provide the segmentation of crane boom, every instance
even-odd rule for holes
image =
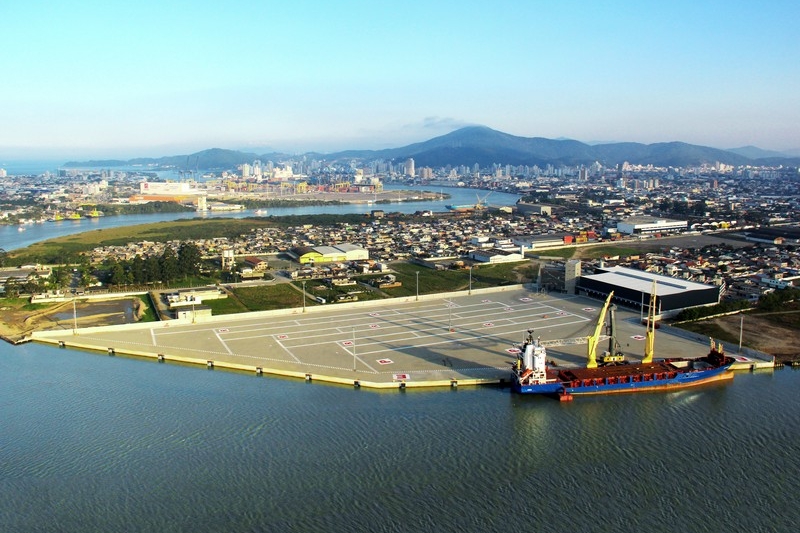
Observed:
[[[651,363],[654,355],[654,340],[655,318],[656,290],[656,280],[653,280],[652,288],[650,297],[647,321],[646,326],[646,332],[644,354],[642,361],[642,363]]]
[[[605,316],[614,293],[612,290],[608,295],[608,296],[602,308],[597,321],[594,333],[588,339],[588,354],[587,368],[597,368],[596,353],[596,349],[599,342],[600,334],[604,322]]]

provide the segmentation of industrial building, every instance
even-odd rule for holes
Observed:
[[[683,309],[692,307],[719,304],[721,287],[703,284],[629,268],[616,266],[607,268],[599,267],[594,274],[580,276],[575,292],[595,298],[603,299],[614,290],[614,302],[629,308],[642,309],[649,305],[654,279],[656,283],[656,306],[658,315],[666,317],[675,315]]]
[[[617,223],[617,232],[630,235],[648,235],[674,233],[687,230],[689,223],[685,220],[678,220],[664,219],[646,216],[639,216],[626,219]]]
[[[369,259],[369,252],[364,248],[353,244],[344,243],[334,246],[318,246],[310,247],[306,246],[296,247],[289,250],[288,254],[294,259],[302,264],[309,264],[333,262],[361,261]]]

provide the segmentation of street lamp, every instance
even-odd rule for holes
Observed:
[[[468,294],[471,295],[472,287],[472,270],[473,268],[471,264],[469,267],[469,289]]]
[[[356,342],[355,332],[355,328],[354,325],[352,329],[353,339],[353,371],[356,373],[357,369]]]
[[[306,282],[302,280],[302,312],[305,313],[306,311],[306,297],[305,286]]]
[[[417,271],[415,272],[416,276],[416,301],[420,300],[419,299],[419,271]]]

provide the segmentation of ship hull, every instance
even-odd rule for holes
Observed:
[[[580,395],[595,395],[625,393],[678,390],[716,382],[731,380],[734,376],[729,370],[730,364],[719,367],[702,370],[696,370],[669,372],[665,377],[663,373],[655,374],[635,374],[617,375],[610,379],[601,372],[595,372],[595,377],[576,380],[564,380],[556,379],[540,384],[521,384],[516,374],[512,374],[512,387],[515,392],[522,394],[557,395],[563,394]]]

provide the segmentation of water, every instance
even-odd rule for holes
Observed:
[[[457,390],[378,392],[110,356],[31,344],[4,348],[0,361],[0,532],[60,532],[381,531],[646,531],[651,532],[794,531],[800,515],[794,500],[800,486],[797,455],[800,438],[800,373],[788,369],[765,374],[738,374],[731,384],[696,391],[578,399],[566,405],[548,399],[512,396],[506,388],[461,388]]]
[[[695,391],[577,399],[571,403],[511,395],[507,389],[463,387],[457,390],[377,392],[83,352],[32,344],[14,347],[0,343],[0,532],[129,532],[310,531],[497,531],[646,532],[795,531],[800,515],[794,498],[800,489],[797,457],[800,446],[800,372],[738,374],[731,384]],[[142,222],[135,216],[100,219],[113,225]],[[475,193],[466,191],[445,203],[470,203]],[[142,216],[152,221],[179,218],[170,214]],[[390,208],[436,209],[429,207],[394,204]]]
[[[257,216],[253,209],[235,212],[208,213],[203,215],[196,212],[178,213],[160,213],[118,216],[108,216],[77,221],[68,220],[25,225],[25,231],[19,231],[17,226],[0,225],[0,248],[11,250],[25,247],[42,240],[93,230],[182,219],[189,219],[201,216],[205,218],[240,218]],[[482,197],[486,195],[486,191],[462,188],[443,188],[442,192],[449,194],[452,198],[432,201],[407,202],[386,204],[355,204],[297,207],[271,208],[267,210],[269,215],[356,214],[366,214],[375,209],[380,209],[390,212],[413,213],[420,210],[445,211],[447,204],[468,204],[477,202],[476,194]],[[520,196],[497,192],[490,195],[488,200],[491,205],[513,205]],[[387,186],[385,190],[410,189],[410,187],[399,187]],[[423,188],[419,191],[426,190],[439,193],[439,188]]]

